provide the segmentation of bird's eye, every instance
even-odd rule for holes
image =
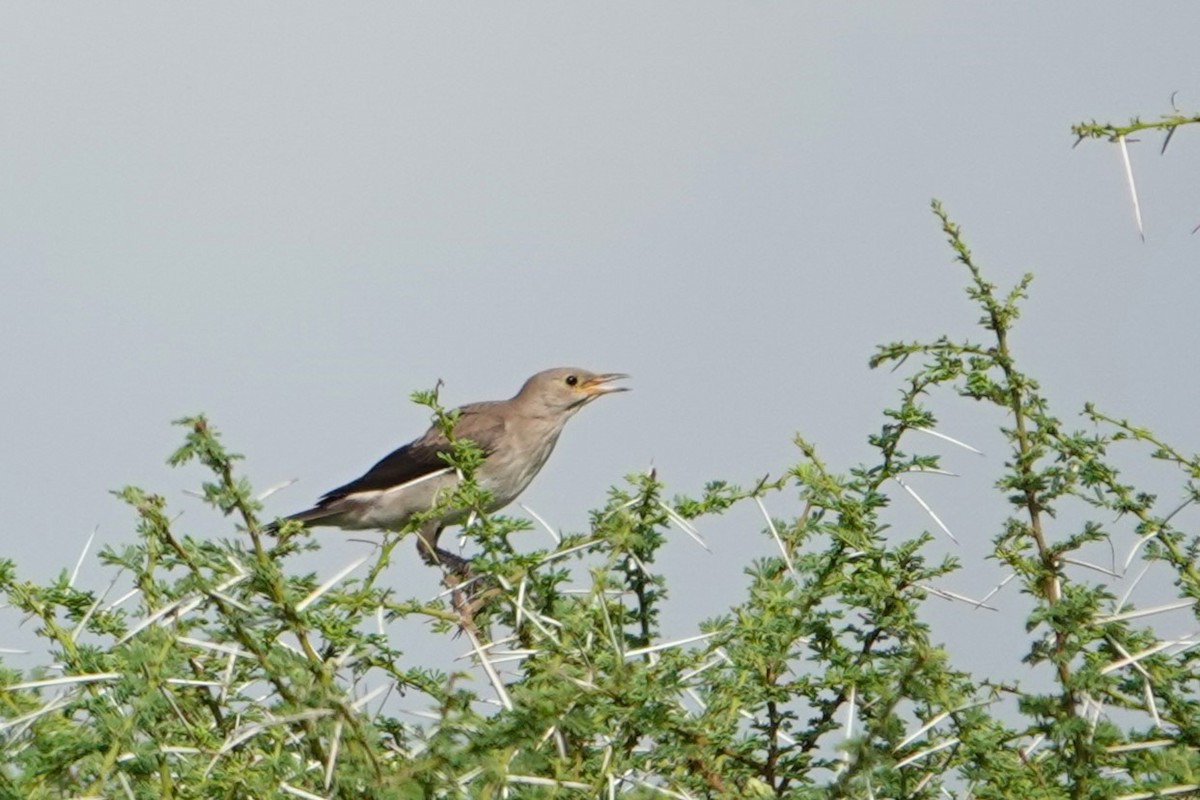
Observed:
[[[568,375],[565,379],[566,385],[573,387],[577,385],[578,381],[578,377],[575,375]]]

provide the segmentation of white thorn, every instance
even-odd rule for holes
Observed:
[[[958,540],[927,503],[910,487],[902,481],[899,477],[893,476],[892,479],[914,498],[919,505],[926,511],[938,526],[955,544],[959,544]]]
[[[983,452],[961,441],[947,435],[939,432],[931,428],[921,427],[914,427],[913,430],[925,433],[944,440],[981,456],[986,455]]]
[[[68,585],[73,588],[85,558],[96,535],[96,529],[93,529],[92,533],[89,535],[73,569]]]
[[[557,531],[552,528],[546,520],[531,508],[520,502],[518,506],[531,516],[550,534],[556,545],[561,544],[561,538]]]
[[[301,612],[327,592],[344,578],[368,560],[371,556],[365,556],[346,566],[315,589],[295,606],[296,611]]]
[[[1145,242],[1145,237],[1139,201],[1125,136],[1121,135],[1118,140],[1123,160],[1126,176],[1132,199],[1136,225],[1140,238]]]
[[[261,502],[267,499],[276,493],[298,482],[298,479],[294,478],[289,480],[278,483],[266,489],[255,498],[257,502]]]

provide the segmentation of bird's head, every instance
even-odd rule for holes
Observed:
[[[572,413],[596,398],[606,394],[627,391],[628,387],[612,385],[614,381],[629,377],[621,373],[594,373],[581,369],[568,367],[551,369],[538,373],[527,380],[517,397],[521,401],[540,406],[550,413]]]

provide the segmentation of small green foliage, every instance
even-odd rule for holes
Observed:
[[[46,666],[22,670],[0,666],[0,798],[232,798],[621,797],[788,798],[859,797],[1091,798],[1181,796],[1200,784],[1197,650],[1164,644],[1102,576],[1080,570],[1089,547],[1138,544],[1138,561],[1169,571],[1182,601],[1200,599],[1200,538],[1179,526],[1179,511],[1200,499],[1200,458],[1187,456],[1142,427],[1086,407],[1087,432],[1070,430],[1054,415],[1036,380],[1022,371],[1009,339],[1032,278],[1004,290],[985,280],[958,227],[936,202],[933,209],[967,278],[967,297],[980,311],[984,343],[949,338],[881,345],[870,365],[900,367],[898,400],[868,437],[872,458],[839,472],[825,463],[814,444],[797,437],[798,460],[782,475],[743,487],[715,480],[697,498],[671,497],[654,474],[632,476],[593,513],[587,531],[565,533],[554,549],[516,550],[510,539],[529,523],[486,513],[490,498],[472,477],[487,454],[455,433],[457,414],[440,407],[437,389],[414,394],[453,445],[445,460],[462,478],[430,514],[452,507],[476,512],[466,532],[478,550],[475,583],[436,601],[404,597],[391,554],[410,530],[384,535],[362,569],[305,573],[295,559],[322,542],[296,522],[264,535],[252,490],[204,416],[182,419],[186,439],[169,463],[204,467],[203,497],[229,527],[227,540],[197,540],[180,532],[164,498],[132,486],[115,493],[134,514],[136,538],[99,554],[125,599],[80,589],[66,572],[44,586],[21,580],[13,562],[0,559],[0,591],[46,643]],[[936,642],[924,606],[960,565],[938,533],[896,523],[892,512],[911,474],[941,470],[919,433],[937,429],[934,396],[998,412],[1006,467],[994,486],[1008,513],[991,521],[991,557],[1012,576],[1029,601],[1022,673],[979,679],[958,666],[971,642]],[[682,641],[664,641],[662,617],[670,586],[657,566],[692,527],[739,506],[756,508],[770,552],[721,588],[738,601]],[[1181,495],[1170,503],[1122,478],[1109,451],[1138,446],[1181,473]],[[444,673],[394,631],[402,620],[419,621],[475,650],[476,665]],[[789,519],[770,516],[767,501],[802,509]]]

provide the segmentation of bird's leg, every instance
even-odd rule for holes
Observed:
[[[420,531],[417,542],[418,551],[423,561],[431,566],[440,566],[444,568],[450,573],[463,580],[470,579],[473,575],[468,560],[437,546],[437,541],[444,527],[439,526],[435,528],[425,528]]]
[[[471,567],[471,561],[435,545],[443,527],[431,528],[420,530],[417,546],[421,559],[431,566],[441,567],[444,571],[442,583],[451,591],[451,602],[462,618],[461,626],[474,629],[474,613],[484,606],[499,592],[500,588],[491,576],[475,572]]]
[[[460,628],[473,630],[478,634],[474,621],[475,612],[486,596],[490,596],[491,592],[480,592],[484,580],[490,582],[487,576],[477,574],[471,568],[468,560],[441,548],[429,546],[427,540],[421,539],[417,543],[422,558],[428,565],[441,567],[444,571],[442,582],[451,592],[451,604],[460,616]]]

